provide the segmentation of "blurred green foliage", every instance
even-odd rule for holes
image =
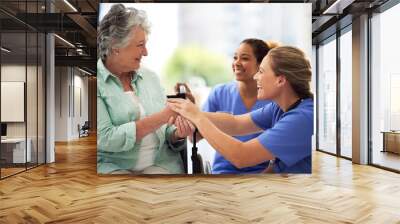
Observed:
[[[206,85],[211,87],[217,84],[226,82],[232,80],[231,62],[223,55],[217,54],[204,48],[197,46],[183,46],[178,48],[177,48],[171,57],[166,63],[163,80],[167,87],[167,88],[171,88],[178,82],[189,82],[191,78],[196,77],[194,76],[201,77],[206,83]]]

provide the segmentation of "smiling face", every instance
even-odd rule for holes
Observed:
[[[232,64],[232,68],[235,75],[237,81],[252,81],[254,76],[258,69],[258,66],[257,61],[252,48],[249,44],[243,43],[242,43],[236,51],[234,57],[233,63]]]
[[[131,33],[132,37],[129,42],[127,46],[120,48],[114,49],[114,52],[117,57],[119,62],[123,68],[125,72],[137,70],[140,66],[141,60],[143,56],[147,56],[148,54],[146,46],[147,36],[143,28],[139,27],[133,27]]]
[[[266,99],[272,100],[276,98],[281,90],[285,82],[284,78],[285,79],[283,75],[277,76],[272,69],[271,64],[271,60],[269,56],[266,56],[260,65],[259,70],[254,77],[254,78],[257,82],[257,99],[262,100],[268,100]]]

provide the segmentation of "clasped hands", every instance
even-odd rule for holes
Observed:
[[[178,138],[184,138],[188,136],[191,138],[195,130],[196,119],[201,118],[202,114],[198,107],[194,103],[194,98],[190,90],[186,84],[179,83],[175,86],[175,90],[179,89],[179,85],[183,85],[186,90],[186,95],[187,99],[181,99],[177,98],[173,99],[168,99],[167,104],[166,110],[172,112],[168,122],[169,125],[173,124],[176,126],[175,137]]]

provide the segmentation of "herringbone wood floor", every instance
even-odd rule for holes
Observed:
[[[275,175],[265,175],[261,176],[163,177],[96,176],[96,143],[95,138],[91,137],[66,144],[56,144],[56,163],[40,167],[7,179],[0,181],[0,223],[172,223],[386,223],[400,223],[400,175],[372,167],[355,165],[348,161],[317,152],[313,156],[313,175],[293,175],[286,177]]]

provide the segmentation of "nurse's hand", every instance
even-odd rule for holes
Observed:
[[[204,116],[197,106],[188,100],[181,99],[175,98],[177,99],[168,99],[168,105],[171,109],[190,121],[195,124],[201,119],[203,115]]]
[[[173,111],[171,107],[167,105],[166,106],[161,112],[163,115],[163,119],[167,119],[165,121],[166,124],[167,122],[169,126],[170,125],[174,124],[177,116],[178,116],[177,112]]]

